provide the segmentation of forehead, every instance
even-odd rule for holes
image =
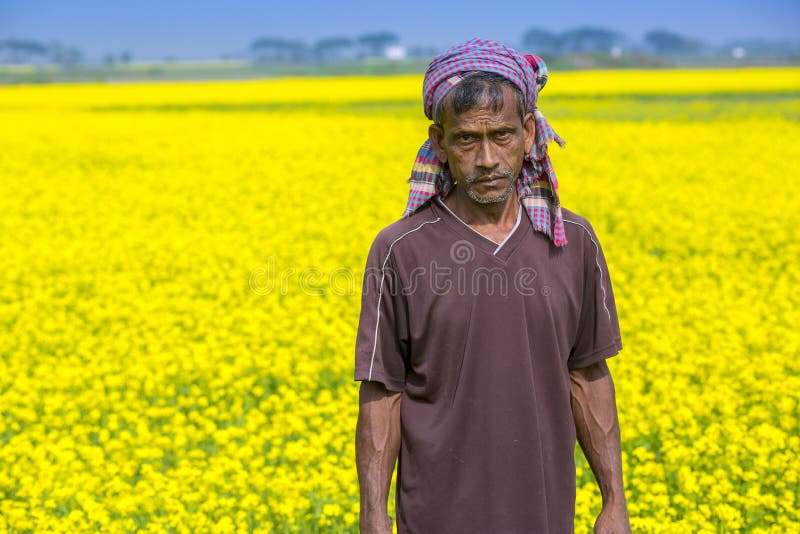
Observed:
[[[496,109],[491,109],[491,102],[486,93],[476,106],[459,114],[455,113],[449,93],[445,99],[444,114],[442,121],[446,130],[462,129],[476,127],[512,124],[521,125],[516,97],[510,87],[502,86],[502,106]]]

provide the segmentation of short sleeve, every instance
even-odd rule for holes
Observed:
[[[567,362],[569,370],[586,367],[617,354],[622,348],[620,331],[615,301],[609,274],[602,248],[593,229],[587,221],[584,246],[584,289],[577,335]]]
[[[369,251],[363,281],[361,306],[355,350],[355,380],[365,380],[382,382],[389,391],[400,391],[404,389],[409,350],[408,319],[408,310],[406,298],[403,294],[397,270],[391,252],[390,244],[382,234],[378,234]]]

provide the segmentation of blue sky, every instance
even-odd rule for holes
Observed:
[[[398,34],[402,44],[429,46],[441,49],[474,36],[487,37],[515,46],[527,28],[543,27],[556,32],[582,25],[602,26],[621,31],[633,40],[639,40],[645,31],[656,28],[667,28],[715,45],[739,36],[800,40],[800,0],[707,0],[652,2],[641,0],[576,1],[572,0],[528,0],[435,2],[414,0],[400,2],[295,0],[287,2],[243,0],[101,0],[0,0],[0,39],[23,38],[45,41],[56,40],[82,49],[88,60],[98,59],[107,53],[132,52],[135,60],[161,59],[168,56],[184,59],[219,58],[222,54],[243,52],[256,37],[271,36],[302,39],[310,43],[321,37],[341,35],[354,37],[365,32],[387,30]]]

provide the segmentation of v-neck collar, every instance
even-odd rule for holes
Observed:
[[[436,195],[433,202],[431,203],[437,215],[443,219],[448,225],[468,241],[487,253],[505,262],[521,241],[524,235],[523,219],[527,217],[523,212],[522,203],[518,202],[519,209],[515,225],[502,242],[498,243],[485,236],[470,226],[453,212],[443,201],[440,195]]]

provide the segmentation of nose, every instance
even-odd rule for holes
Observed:
[[[477,156],[476,165],[488,169],[493,169],[499,164],[499,159],[496,148],[489,138],[483,138]]]

